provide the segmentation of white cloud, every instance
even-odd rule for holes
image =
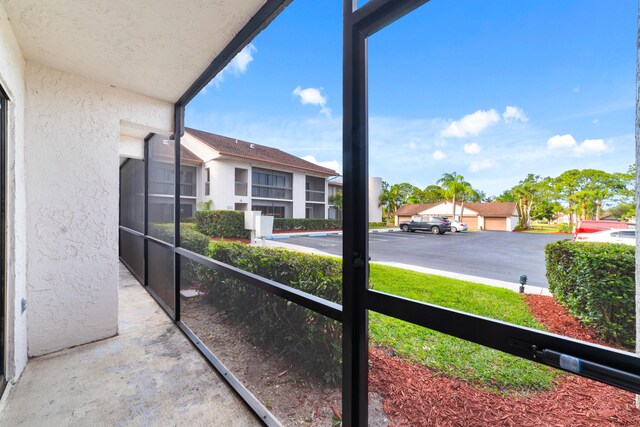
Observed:
[[[503,118],[506,123],[510,123],[514,121],[527,122],[529,119],[521,108],[513,106],[507,106],[503,114],[502,113]]]
[[[333,170],[339,173],[340,175],[342,172],[342,167],[340,163],[336,160],[326,161],[319,161],[312,155],[307,155],[302,157],[302,159],[308,161],[317,165],[325,167]]]
[[[447,156],[443,151],[437,150],[435,151],[434,151],[432,155],[433,159],[438,160],[442,160],[446,158]]]
[[[481,147],[476,143],[472,143],[470,144],[465,144],[464,147],[464,152],[468,154],[477,154],[481,152]]]
[[[481,170],[493,168],[495,166],[495,162],[493,160],[487,159],[483,159],[485,160],[475,160],[471,162],[469,167],[469,171],[474,172],[476,172]]]
[[[547,142],[547,148],[550,150],[556,150],[576,147],[577,143],[573,136],[570,134],[566,134],[564,135],[556,135],[550,138]]]
[[[579,157],[586,155],[594,154],[598,154],[611,151],[611,147],[602,139],[587,139],[580,144],[575,147],[573,151],[574,156]]]
[[[595,118],[597,119],[594,119],[592,123],[596,125],[599,125],[599,119]]]
[[[253,60],[253,54],[257,52],[257,48],[251,42],[241,50],[227,65],[203,90],[204,93],[209,86],[219,87],[224,80],[227,73],[230,73],[235,76],[243,75],[247,70],[249,65]]]
[[[301,86],[297,86],[292,93],[300,98],[301,103],[304,105],[315,105],[321,107],[320,113],[324,115],[328,118],[332,117],[331,116],[331,109],[326,106],[327,102],[327,97],[322,94],[322,88],[313,88],[313,87],[302,89]]]
[[[579,93],[581,89],[580,86],[578,86],[573,88],[572,87],[572,91],[575,93]]]
[[[414,142],[410,142],[408,145],[412,150],[416,150],[417,148],[417,144]]]
[[[587,139],[578,144],[573,136],[569,134],[564,135],[557,135],[551,138],[547,142],[547,148],[550,150],[555,150],[572,149],[572,155],[576,157],[580,157],[588,155],[599,154],[611,151],[610,140],[608,144],[602,139]]]
[[[252,44],[250,43],[241,50],[230,62],[225,69],[227,69],[235,75],[237,75],[245,73],[247,69],[249,64],[253,61],[253,54],[257,52],[257,48]]]
[[[440,132],[442,137],[451,137],[462,138],[471,135],[476,136],[481,132],[490,126],[500,121],[500,115],[493,109],[487,111],[479,110],[471,114],[465,116],[459,120],[450,122],[448,126]]]

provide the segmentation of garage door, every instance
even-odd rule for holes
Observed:
[[[502,231],[506,231],[506,218],[494,217],[485,217],[485,229],[487,230]]]
[[[468,225],[468,229],[478,230],[478,220],[476,216],[464,216],[462,222]]]
[[[411,221],[412,216],[398,216],[398,223],[405,221]]]

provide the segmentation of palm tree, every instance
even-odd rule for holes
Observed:
[[[378,202],[379,206],[384,208],[383,209],[388,223],[391,218],[402,205],[406,203],[412,188],[410,184],[405,183],[390,185],[383,181],[382,189],[382,193],[380,194]]]
[[[456,212],[456,197],[461,191],[464,186],[465,181],[463,176],[459,175],[455,172],[450,173],[444,173],[442,177],[437,181],[437,184],[440,184],[446,192],[448,196],[452,197],[453,210],[452,215],[452,219],[456,218],[455,214]]]
[[[461,183],[461,209],[460,220],[463,221],[464,219],[464,209],[465,201],[468,199],[474,200],[472,199],[478,194],[472,187],[470,183],[465,181]]]

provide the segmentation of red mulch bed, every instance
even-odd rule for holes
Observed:
[[[371,365],[369,378],[371,390],[379,393],[384,398],[383,407],[393,426],[476,426],[480,427],[507,426],[531,427],[546,426],[640,426],[640,411],[634,407],[634,394],[574,375],[562,375],[552,390],[519,397],[505,396],[476,388],[465,382],[438,374],[427,368],[398,358],[387,356],[382,349],[372,348],[370,352]],[[530,295],[525,298],[534,316],[552,332],[587,341],[599,343],[593,332],[586,329],[550,297]]]

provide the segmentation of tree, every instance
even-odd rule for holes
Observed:
[[[573,225],[573,214],[576,201],[574,194],[580,191],[579,179],[581,170],[573,169],[564,172],[553,180],[553,187],[556,194],[559,199],[566,202],[568,206],[569,220],[569,224]]]
[[[531,228],[532,213],[538,205],[548,202],[553,202],[552,181],[550,178],[543,178],[534,174],[530,173],[515,186],[501,194],[496,200],[502,202],[516,202],[519,216],[519,226],[523,228]]]
[[[437,203],[442,201],[446,199],[444,191],[440,186],[436,185],[429,185],[422,191],[423,195],[423,199],[421,203]]]
[[[466,200],[469,199],[473,198],[474,196],[475,191],[469,183],[465,181],[463,181],[460,186],[461,208],[460,220],[464,219],[464,205]]]
[[[342,219],[343,205],[343,192],[341,191],[337,191],[336,193],[328,197],[328,202],[335,207],[336,211],[336,216],[338,219]]]
[[[425,195],[423,191],[419,188],[414,186],[411,191],[411,192],[408,197],[407,201],[411,204],[417,204],[424,203]]]
[[[636,217],[636,208],[634,203],[620,203],[612,207],[607,210],[615,217],[619,220],[627,221],[631,219]]]
[[[598,219],[602,205],[618,197],[625,198],[632,194],[631,188],[633,177],[628,173],[608,173],[600,170],[590,169],[578,170],[574,169],[565,172],[555,179],[555,186],[561,199],[567,203],[569,213],[579,213],[582,220],[594,216]]]
[[[445,191],[445,196],[451,198],[453,206],[452,218],[455,219],[456,207],[456,199],[458,195],[462,190],[464,181],[464,177],[462,175],[458,175],[455,171],[451,173],[444,173],[442,177],[437,181],[437,184],[440,184]]]
[[[383,181],[382,186],[382,191],[378,199],[379,204],[383,209],[383,214],[388,222],[390,221],[391,217],[402,205],[407,203],[409,196],[413,190],[413,186],[407,183],[395,184],[390,187],[387,182]]]

